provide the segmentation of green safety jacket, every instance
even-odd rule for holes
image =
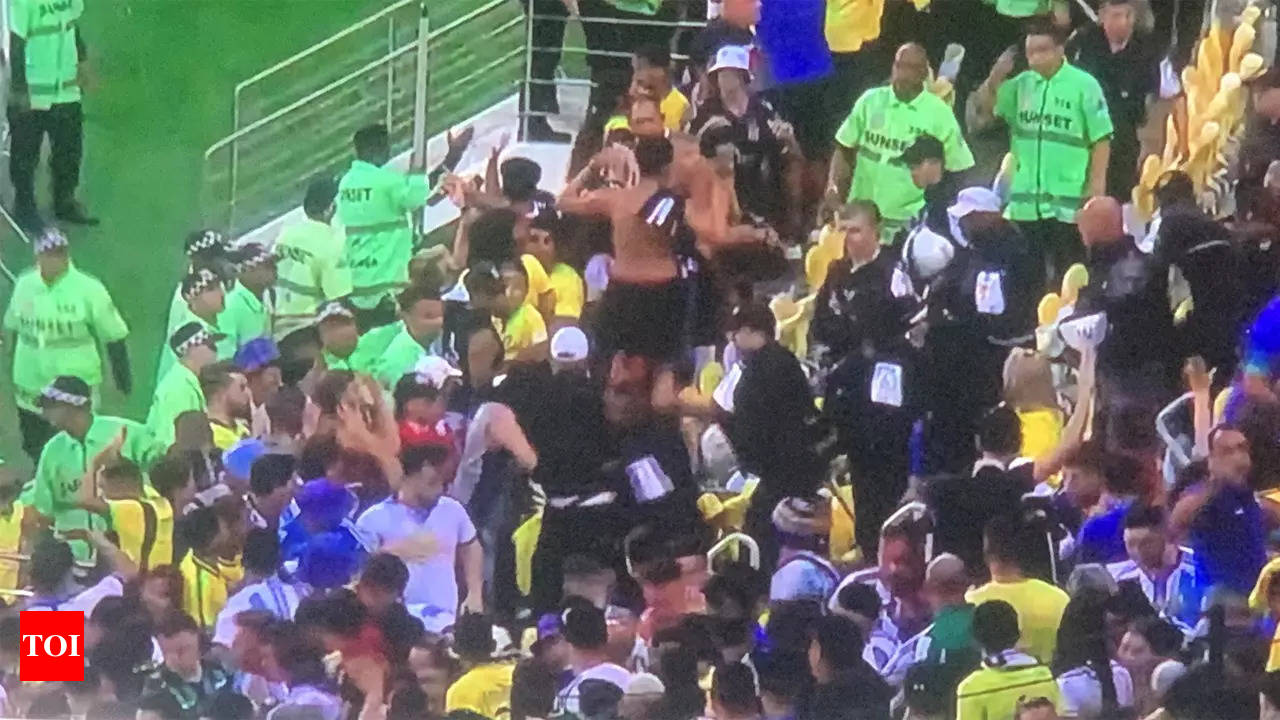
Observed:
[[[1011,149],[1017,164],[1006,215],[1015,222],[1051,219],[1073,224],[1087,193],[1091,149],[1098,142],[1110,137],[1113,130],[1107,103],[1097,80],[1084,71],[1065,62],[1049,79],[1034,70],[1027,70],[1002,84],[998,91],[995,112],[1010,127]]]
[[[24,41],[22,73],[32,109],[47,110],[55,104],[80,102],[81,92],[78,81],[78,66],[80,58],[77,34],[77,23],[84,10],[83,0],[10,0],[10,32]],[[22,82],[15,73],[15,90],[20,90]]]
[[[340,181],[337,202],[337,219],[344,228],[346,237],[345,255],[350,272],[352,286],[351,301],[357,308],[370,309],[408,284],[408,266],[413,250],[413,233],[409,213],[423,206],[431,193],[426,175],[418,173],[407,174],[356,159]]]

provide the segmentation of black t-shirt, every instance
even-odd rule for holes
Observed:
[[[1116,138],[1122,142],[1136,140],[1136,130],[1146,119],[1146,98],[1159,90],[1159,55],[1152,50],[1152,45],[1146,36],[1136,33],[1122,50],[1114,53],[1101,26],[1092,25],[1085,28],[1073,38],[1068,49],[1068,56],[1073,64],[1094,76],[1102,87],[1113,123],[1117,130]]]
[[[995,464],[981,466],[972,476],[953,476],[936,478],[926,486],[926,501],[934,514],[934,552],[950,552],[961,558],[969,569],[979,575],[984,572],[983,555],[983,534],[986,524],[994,517],[1016,511],[1020,508],[1022,495],[1030,490],[1033,467],[1031,462],[1006,471]]]
[[[699,106],[690,127],[690,132],[698,136],[700,148],[704,156],[714,156],[717,148],[730,143],[736,149],[735,186],[739,204],[743,210],[777,227],[782,224],[786,207],[783,180],[783,156],[784,146],[770,127],[770,122],[785,122],[766,101],[752,97],[743,116],[738,116],[726,109],[717,97]],[[722,118],[728,124],[712,123],[714,118]]]

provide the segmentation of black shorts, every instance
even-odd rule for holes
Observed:
[[[668,361],[676,358],[681,348],[687,304],[687,292],[683,281],[678,277],[665,282],[652,284],[635,284],[611,280],[601,299],[597,328],[597,357],[608,358],[619,352],[651,358],[660,361]]]

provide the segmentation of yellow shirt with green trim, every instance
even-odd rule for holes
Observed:
[[[176,434],[174,424],[177,417],[187,411],[204,411],[206,407],[205,398],[198,378],[194,372],[181,363],[175,363],[166,374],[156,389],[146,422],[147,427],[155,443],[157,453],[162,454],[173,444]]]
[[[106,501],[110,522],[118,537],[120,550],[143,570],[172,564],[174,520],[172,508],[168,500],[149,490],[144,497]]]
[[[945,169],[949,171],[965,170],[973,166],[974,158],[963,137],[953,111],[942,99],[924,89],[910,101],[900,100],[889,85],[867,90],[857,101],[835,136],[837,142],[844,147],[856,150],[856,161],[848,199],[873,201],[884,219],[900,223],[915,217],[924,204],[923,190],[912,181],[909,169],[900,159],[902,153],[921,135],[928,134],[942,142],[945,152]]]
[[[546,324],[541,315],[535,308],[526,302],[516,309],[507,319],[502,330],[502,336],[506,360],[514,360],[523,350],[548,340]]]
[[[177,567],[183,579],[183,608],[203,629],[212,629],[218,614],[225,605],[228,597],[228,581],[221,572],[217,564],[211,564],[195,556],[194,552],[188,551]]]
[[[134,421],[103,415],[94,415],[83,441],[60,431],[43,448],[37,464],[30,497],[31,506],[42,515],[52,519],[55,530],[61,532],[74,529],[106,530],[106,518],[77,507],[78,496],[81,480],[93,457],[111,443],[122,428],[127,432],[120,455],[144,467],[151,451],[152,440],[146,428]],[[79,540],[71,540],[70,544],[77,562],[93,563],[95,555],[90,544]]]
[[[1056,707],[1060,706],[1060,694],[1058,685],[1049,667],[1022,653],[1005,651],[1001,656],[1002,664],[986,663],[959,683],[956,692],[956,720],[1011,720],[1016,717],[1019,702],[1037,698],[1047,698]]]
[[[352,285],[351,302],[361,309],[372,309],[408,284],[408,266],[413,251],[414,239],[409,213],[423,206],[431,193],[425,174],[405,173],[356,159],[339,183],[336,217],[341,224],[346,238],[344,254],[350,272]]]
[[[1021,638],[1017,647],[1043,662],[1051,662],[1056,645],[1058,628],[1069,597],[1064,591],[1055,586],[1037,579],[1025,579],[1020,581],[1004,583],[991,581],[966,593],[966,601],[975,605],[992,600],[1001,600],[1011,605],[1017,613]]]
[[[128,328],[106,289],[99,280],[69,265],[65,273],[50,284],[46,284],[36,269],[29,270],[18,277],[4,315],[4,329],[16,334],[13,362],[13,379],[18,407],[37,412],[36,398],[59,375],[77,376],[96,390],[102,383],[102,359],[98,345],[124,340],[128,333]]]
[[[1034,70],[1027,70],[1000,85],[994,111],[1010,128],[1011,148],[1016,164],[1006,215],[1016,221],[1057,220],[1072,224],[1087,194],[1091,148],[1112,135],[1113,127],[1107,104],[1099,83],[1087,72],[1065,62],[1049,79]]]
[[[277,261],[277,281],[275,286],[272,331],[277,341],[292,332],[311,326],[321,304],[347,296],[352,292],[351,273],[345,258],[345,238],[341,232],[329,224],[305,217],[301,222],[283,228],[273,248]]]
[[[488,718],[496,719],[510,717],[510,702],[514,665],[510,663],[487,663],[476,666],[465,673],[447,689],[445,700],[445,709],[446,713],[462,710],[470,710]]]
[[[556,263],[548,274],[550,291],[554,293],[555,299],[553,316],[572,318],[576,319],[580,317],[585,299],[584,283],[582,277],[570,266],[564,263]]]

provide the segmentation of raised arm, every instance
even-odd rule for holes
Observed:
[[[986,80],[971,94],[966,107],[966,124],[970,133],[981,132],[994,124],[997,119],[996,111],[999,92],[1000,88],[1011,73],[1013,69],[1016,52],[1015,48],[1007,48],[994,63]]]
[[[1042,482],[1060,470],[1068,457],[1075,453],[1083,442],[1084,431],[1093,407],[1093,398],[1096,387],[1096,349],[1089,348],[1082,352],[1078,376],[1076,405],[1063,431],[1057,446],[1045,456],[1035,459],[1033,474],[1035,483]]]

